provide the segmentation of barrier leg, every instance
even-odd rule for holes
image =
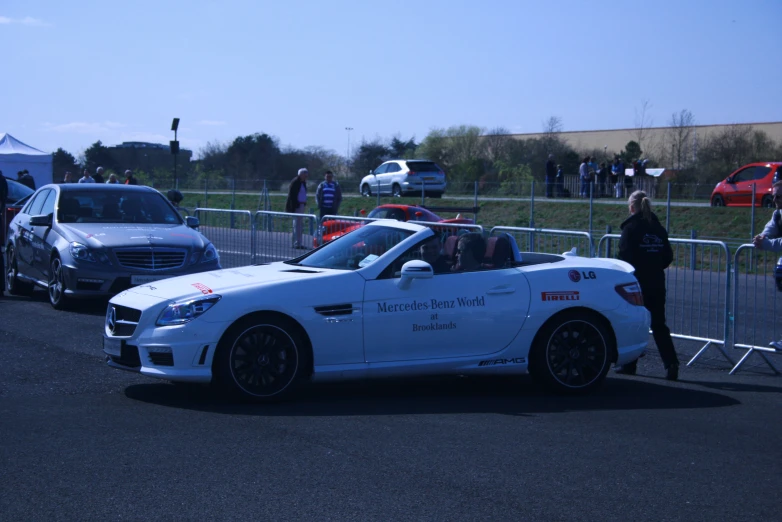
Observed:
[[[779,375],[780,373],[767,357],[762,351],[758,352],[770,368],[771,368],[775,375]]]
[[[738,371],[743,364],[750,355],[755,352],[754,348],[750,348],[738,362],[731,370],[729,373],[731,375]]]
[[[718,344],[711,341],[708,341],[691,359],[687,364],[688,367],[695,363],[697,359],[701,357],[712,344],[716,347],[725,358],[731,365],[735,363],[733,361],[730,357],[725,350],[724,347]]]

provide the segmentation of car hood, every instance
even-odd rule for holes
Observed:
[[[69,240],[78,242],[93,248],[140,247],[161,246],[196,249],[203,248],[207,242],[201,234],[185,225],[151,224],[145,225],[98,223],[59,224]]]
[[[147,295],[169,300],[176,301],[215,294],[222,295],[240,290],[245,290],[249,287],[256,287],[293,281],[300,281],[329,274],[345,273],[342,271],[301,267],[280,262],[265,265],[257,265],[218,270],[170,278],[132,288],[126,292]]]

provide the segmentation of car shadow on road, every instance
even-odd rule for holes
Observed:
[[[542,392],[528,377],[504,378],[449,378],[369,381],[310,385],[295,398],[281,403],[269,404],[235,403],[220,397],[208,386],[185,386],[162,383],[141,384],[128,387],[125,392],[127,397],[134,400],[174,408],[228,414],[267,416],[334,416],[424,414],[491,413],[510,415],[528,415],[575,411],[711,408],[739,405],[739,401],[719,393],[665,385],[633,379],[607,379],[603,387],[594,394],[580,397],[563,396]]]
[[[109,298],[96,298],[94,299],[74,299],[68,302],[67,312],[90,315],[102,316],[106,314]],[[4,297],[0,299],[0,303],[5,303],[12,304],[16,301],[25,300],[49,304],[49,298],[46,290],[36,289],[31,296],[12,296],[6,293]]]

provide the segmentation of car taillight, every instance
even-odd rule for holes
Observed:
[[[644,305],[642,293],[640,286],[637,282],[615,286],[615,288],[618,294],[628,302],[633,305],[640,306]]]
[[[417,172],[413,171],[409,171],[407,175],[410,176],[417,176],[418,174]]]

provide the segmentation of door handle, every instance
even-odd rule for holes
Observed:
[[[497,295],[515,293],[515,288],[510,286],[504,285],[506,286],[501,286],[495,287],[487,291],[487,295]]]

